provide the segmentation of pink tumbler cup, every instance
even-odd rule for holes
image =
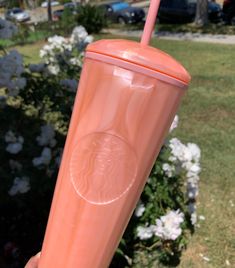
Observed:
[[[190,80],[190,76],[180,64],[170,56],[159,50],[142,43],[123,40],[102,40],[87,46],[84,64],[80,81],[60,169],[39,264],[39,268],[107,268],[111,260],[140,196],[149,174],[173,119]]]

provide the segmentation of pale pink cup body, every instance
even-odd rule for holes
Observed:
[[[159,59],[160,64],[167,64],[168,55],[161,56],[160,52],[144,51],[149,48],[141,47],[138,43],[122,41],[105,41],[107,42],[92,45],[88,48],[76,98],[56,187],[41,256],[39,268],[103,268],[108,267],[138,200],[173,119],[190,78],[184,69],[174,71],[175,66],[168,69],[155,70],[152,66],[143,66],[152,60],[158,61],[157,56],[164,58]],[[134,47],[143,51],[130,56]],[[110,51],[116,47],[123,51]],[[142,59],[146,53],[146,59]]]

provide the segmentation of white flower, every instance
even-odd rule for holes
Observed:
[[[189,214],[194,214],[192,213],[196,212],[196,207],[197,209],[195,202],[190,202],[188,205],[188,210]]]
[[[85,38],[84,42],[88,44],[93,42],[94,39],[93,36],[89,35]]]
[[[140,202],[137,204],[137,208],[136,206],[135,212],[134,212],[136,217],[141,217],[143,214],[145,210],[145,207],[143,203],[141,202]]]
[[[43,47],[40,51],[40,57],[44,59],[45,60],[47,64],[51,65],[56,64],[58,65],[58,58],[62,58],[66,55],[70,55],[73,48],[72,43],[71,45],[70,40],[68,40],[61,36],[56,36],[58,35],[51,37],[48,40],[48,44]]]
[[[5,20],[4,21],[1,17],[0,20],[0,39],[9,39],[18,32],[18,30],[16,26],[16,25],[9,21]]]
[[[197,214],[197,208],[195,203],[194,202],[190,202],[188,205],[188,209],[190,216],[190,220],[193,226],[194,225],[195,225],[199,227],[200,227],[200,225],[196,225],[197,222],[197,217],[198,219]]]
[[[60,69],[59,65],[48,65],[47,67],[50,74],[54,75],[58,75],[59,71],[60,73]]]
[[[39,146],[45,146],[49,145],[50,147],[54,147],[56,144],[55,136],[55,132],[53,126],[49,124],[46,125],[42,126],[41,127],[41,133],[39,137],[38,135],[36,139],[37,141]]]
[[[24,141],[24,138],[21,136],[16,137],[16,136],[12,131],[8,131],[5,135],[5,142],[8,143],[7,148],[6,146],[6,151],[12,154],[16,154],[20,152],[22,150]]]
[[[198,175],[201,171],[200,164],[198,163],[194,163],[190,168],[188,171],[187,176],[190,177],[196,175]]]
[[[188,143],[187,146],[190,151],[191,151],[192,157],[195,162],[198,162],[200,159],[201,155],[201,151],[197,144],[192,143]]]
[[[21,151],[23,147],[21,143],[17,142],[15,143],[11,143],[7,145],[6,150],[8,152],[12,154],[17,154]]]
[[[64,43],[68,43],[67,42],[65,38],[61,36],[56,35],[52,37],[50,37],[48,38],[48,42],[54,46],[54,47],[58,47],[59,49]]]
[[[10,196],[13,196],[19,193],[23,194],[24,193],[28,192],[30,190],[29,179],[28,177],[21,177],[23,178],[16,177],[14,180],[13,186],[11,188],[8,193],[9,193]]]
[[[195,174],[195,175],[189,177],[187,176],[187,183],[190,184],[194,185],[198,185],[198,183],[200,179],[200,177],[199,176]],[[187,174],[188,174],[187,172],[186,176]]]
[[[34,161],[32,161],[34,166],[37,167],[43,165],[48,165],[50,163],[51,159],[51,149],[47,147],[45,147],[42,152],[40,157],[37,157],[32,160]]]
[[[154,233],[153,230],[153,226],[146,227],[140,226],[138,226],[137,229],[137,237],[138,237],[142,240],[146,240],[152,237]]]
[[[177,114],[176,116],[175,116],[170,128],[169,132],[171,132],[176,128],[177,128],[179,120],[179,118]]]
[[[181,143],[177,138],[174,138],[169,141],[169,146],[171,150],[171,155],[168,159],[173,162],[176,167],[180,164],[182,168],[186,171],[187,183],[187,197],[191,200],[196,198],[198,194],[199,190],[198,184],[199,180],[199,174],[201,171],[200,163],[199,162],[201,155],[200,149],[197,145],[192,143],[188,143],[187,146]],[[192,221],[195,222],[195,218],[194,215]]]
[[[76,92],[77,90],[78,85],[78,81],[75,79],[64,79],[60,81],[60,84],[65,87],[66,87],[69,92]]]
[[[199,147],[195,144],[191,143],[188,143],[187,146],[180,142],[182,141],[178,140],[180,139],[174,138],[169,141],[169,146],[171,150],[172,155],[170,158],[171,162],[172,160],[173,162],[178,160],[182,162],[183,163],[194,162],[198,162],[200,159],[200,155],[201,155]]]
[[[198,184],[193,184],[188,182],[187,185],[187,194],[189,199],[195,199],[198,195],[199,191],[198,186]]]
[[[164,163],[162,166],[163,171],[164,171],[169,178],[172,177],[175,171],[175,166],[173,165],[169,165],[168,163]]]
[[[182,144],[180,140],[176,138],[172,138],[169,142],[169,146],[171,150],[172,155],[170,156],[169,160],[174,162],[178,160],[179,161],[184,162],[186,157],[188,161],[189,157],[190,159],[190,152],[184,144]]]
[[[172,211],[168,212],[165,216],[163,216],[156,220],[156,225],[154,229],[154,231],[155,235],[163,239],[164,240],[174,240],[178,238],[181,235],[182,231],[180,225],[184,220],[184,214],[178,210],[176,211]]]
[[[81,67],[82,65],[82,63],[80,59],[78,58],[80,57],[73,57],[75,58],[71,58],[69,61],[72,65]]]
[[[199,215],[199,220],[204,221],[205,221],[205,216],[201,215]]]
[[[78,26],[74,28],[70,39],[71,43],[75,44],[80,43],[85,41],[88,36],[88,33],[87,32],[83,26]]]
[[[197,222],[197,213],[195,212],[191,214],[191,220],[190,218],[192,225],[195,225]]]
[[[41,58],[45,58],[47,55],[48,54],[45,48],[45,45],[43,50],[42,48],[39,52],[40,59]]]

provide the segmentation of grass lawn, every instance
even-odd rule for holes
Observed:
[[[26,63],[36,63],[40,62],[39,52],[41,48],[45,45],[45,41],[39,41],[33,44],[29,44],[20,46],[12,47],[14,48],[10,48],[7,50],[15,49],[19,51],[23,56],[25,64]]]
[[[159,46],[154,42],[158,46],[173,55],[182,62],[192,75],[192,82],[187,95],[183,102],[179,114],[181,119],[181,123],[176,133],[184,142],[191,141],[198,143],[202,150],[202,168],[200,188],[200,195],[198,201],[198,212],[206,217],[206,220],[199,222],[200,226],[197,230],[183,258],[181,267],[193,267],[197,268],[202,267],[228,267],[229,262],[231,267],[235,267],[235,227],[234,223],[235,219],[235,188],[235,52],[235,46],[204,44],[200,43],[180,42],[159,42]],[[205,262],[199,254],[202,254],[210,258],[210,262]]]
[[[185,142],[195,142],[201,147],[202,153],[202,169],[200,187],[200,194],[198,200],[198,215],[205,215],[205,221],[198,221],[199,226],[189,244],[188,248],[183,255],[181,263],[179,267],[186,268],[193,268],[208,267],[210,268],[235,267],[235,155],[235,46],[200,43],[196,43],[184,41],[164,41],[155,39],[151,44],[169,53],[181,62],[188,70],[192,76],[192,82],[185,98],[179,111],[180,119],[180,125],[174,134]],[[38,52],[44,43],[40,42],[33,45],[29,45],[21,47],[17,47],[21,53],[23,53],[27,62],[35,62],[39,61]],[[204,260],[200,254],[202,254],[210,259],[209,261]],[[111,38],[111,36],[98,36],[98,38]],[[140,264],[140,268],[147,267]]]

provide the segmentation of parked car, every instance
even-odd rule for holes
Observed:
[[[223,7],[224,19],[227,24],[230,24],[235,25],[235,0],[225,0],[223,3]]]
[[[75,2],[77,3],[73,2],[69,2],[64,4],[64,8],[68,8],[72,10],[75,10],[79,7],[80,3]]]
[[[53,20],[56,21],[60,20],[64,12],[64,9],[60,9],[55,11],[52,13]]]
[[[197,0],[162,0],[160,6],[159,11],[158,18],[160,22],[182,23],[187,22],[192,22],[195,18],[196,12]],[[216,3],[212,1],[208,1],[208,15],[209,21],[214,22],[218,22],[222,21],[222,10],[219,4]]]
[[[51,6],[57,6],[61,4],[57,1],[51,1]],[[48,7],[48,2],[46,1],[42,3],[41,6],[41,7],[46,8]]]
[[[64,4],[64,8],[62,9],[57,10],[53,12],[53,20],[56,21],[60,20],[63,14],[65,9],[69,9],[73,15],[76,15],[78,11],[79,4],[77,2],[76,4],[71,2],[72,3],[68,3]]]
[[[133,7],[128,4],[129,3],[123,2],[113,2],[109,3],[106,3],[99,6],[103,9],[107,18],[116,23],[126,24],[129,23],[137,23],[142,21],[145,17],[145,13],[143,9],[141,8]]]
[[[19,22],[22,22],[30,20],[30,17],[28,13],[20,8],[12,8],[14,9],[10,9],[6,11],[5,15],[5,19],[7,20],[11,20]]]

